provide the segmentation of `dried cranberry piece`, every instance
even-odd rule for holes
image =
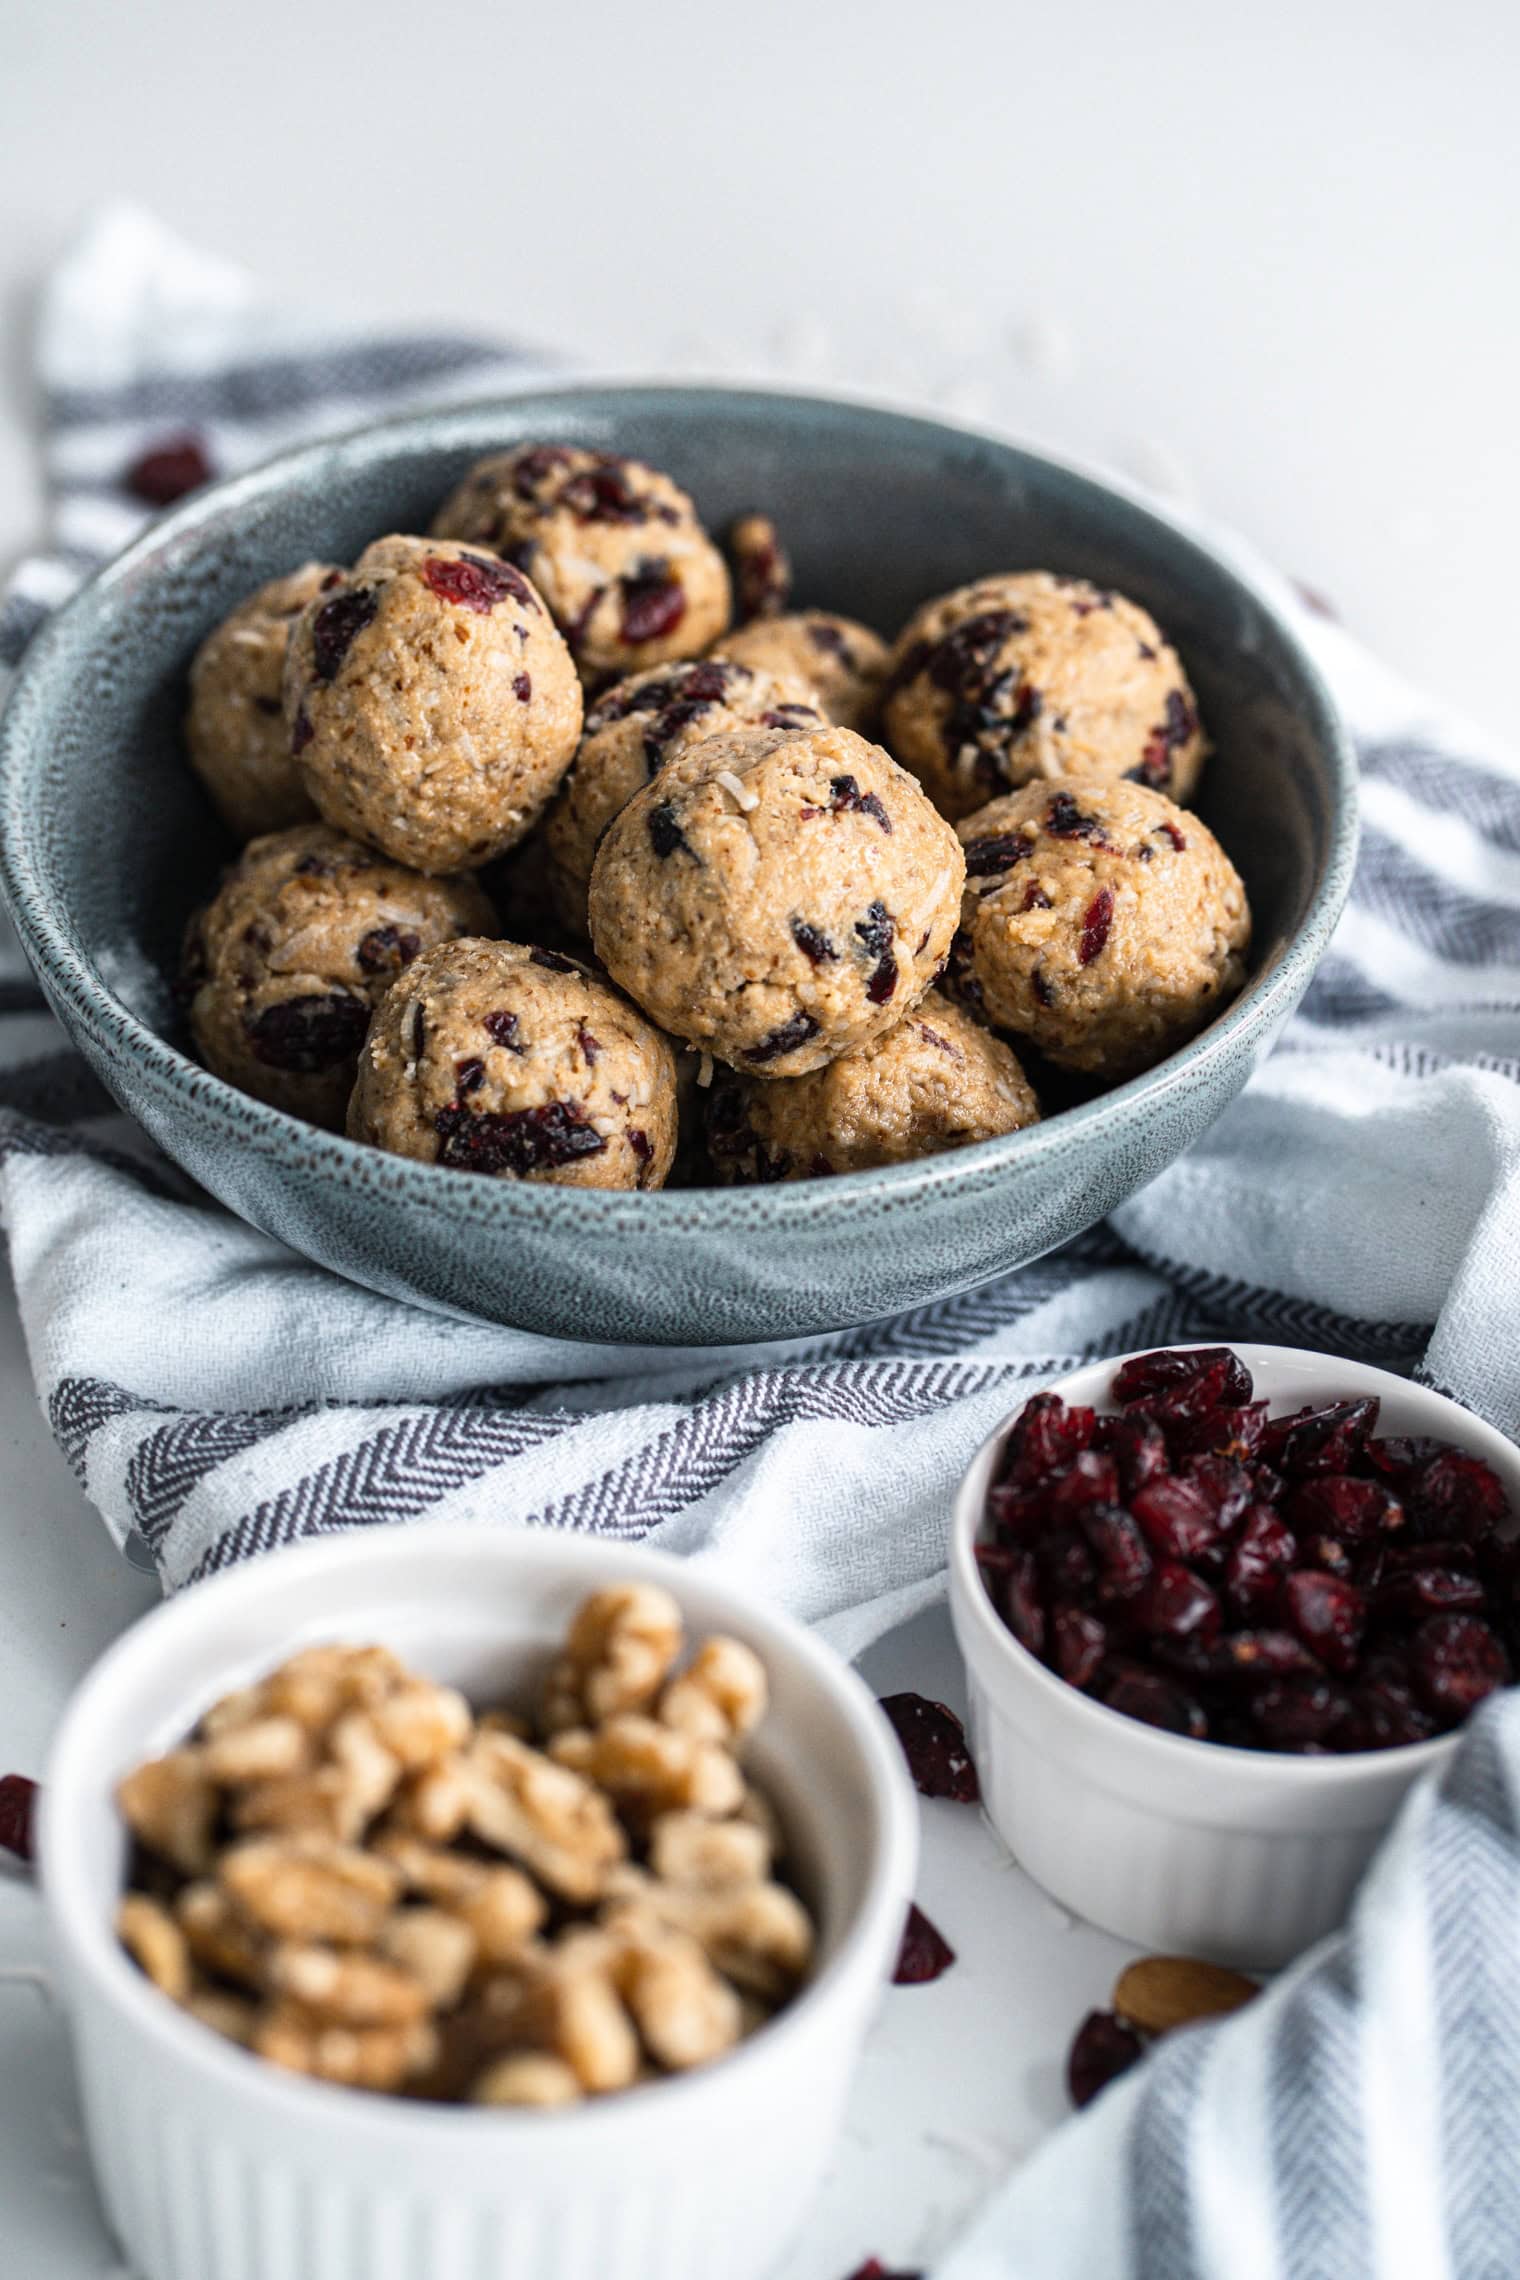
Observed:
[[[1508,1501],[1502,1484],[1494,1470],[1482,1460],[1454,1448],[1446,1448],[1412,1479],[1406,1493],[1418,1532],[1425,1537],[1452,1537],[1472,1543],[1491,1536],[1508,1515]]]
[[[318,609],[312,624],[314,669],[320,681],[330,684],[335,678],[355,638],[376,616],[379,606],[379,594],[375,590],[363,588],[336,593]]]
[[[790,930],[794,940],[812,965],[837,961],[838,952],[827,934],[798,918],[792,918]]]
[[[1235,1673],[1263,1676],[1319,1675],[1321,1667],[1316,1657],[1301,1639],[1288,1631],[1268,1627],[1241,1630],[1228,1635],[1221,1643],[1227,1664]]]
[[[870,815],[888,835],[894,830],[890,816],[879,796],[874,793],[861,793],[856,779],[853,775],[845,774],[831,779],[831,807],[834,812],[857,812]]]
[[[1098,1689],[1099,1698],[1110,1708],[1137,1720],[1189,1739],[1206,1739],[1209,1731],[1207,1716],[1198,1700],[1172,1681],[1139,1665],[1127,1663],[1111,1663]]]
[[[254,1056],[265,1065],[289,1073],[315,1073],[332,1069],[357,1054],[364,1041],[371,1013],[367,1002],[343,990],[276,1001],[244,1025]]]
[[[941,1976],[956,1960],[955,1952],[939,1931],[915,1904],[910,1904],[898,1957],[892,1976],[893,1985],[913,1985],[929,1983]]]
[[[1101,819],[1082,811],[1070,792],[1062,791],[1055,794],[1045,811],[1044,828],[1052,836],[1083,839],[1096,843],[1102,843],[1103,829]]]
[[[1409,1686],[1393,1676],[1378,1676],[1350,1689],[1348,1714],[1338,1737],[1345,1749],[1358,1750],[1405,1746],[1431,1738],[1437,1729],[1434,1721],[1419,1703]]]
[[[1164,1475],[1148,1482],[1132,1496],[1130,1509],[1149,1543],[1164,1557],[1191,1561],[1217,1544],[1223,1532],[1219,1512],[1211,1496],[1196,1481]]]
[[[878,961],[867,984],[866,995],[872,1003],[880,1004],[888,1001],[895,992],[898,976],[897,962],[891,950],[895,935],[895,924],[883,903],[877,900],[869,905],[863,919],[855,923],[854,930],[868,956]]]
[[[1005,1624],[1022,1645],[1036,1657],[1043,1657],[1046,1637],[1046,1619],[1040,1591],[1037,1563],[1033,1552],[1017,1550],[1010,1553],[1003,1567],[994,1596]]]
[[[966,872],[968,877],[984,877],[1002,874],[1031,855],[1033,843],[1019,834],[1011,832],[985,836],[968,842],[965,849]]]
[[[764,1064],[790,1053],[809,1041],[819,1033],[820,1023],[805,1011],[798,1011],[758,1045],[745,1051],[745,1058],[753,1063]]]
[[[1434,1458],[1445,1453],[1448,1444],[1429,1436],[1387,1436],[1368,1440],[1362,1453],[1365,1461],[1376,1471],[1388,1477],[1403,1479],[1421,1470]]]
[[[1150,1575],[1153,1562],[1145,1541],[1133,1517],[1118,1505],[1086,1507],[1080,1514],[1080,1523],[1098,1567],[1098,1595],[1100,1600],[1132,1599]]]
[[[606,1140],[585,1119],[577,1104],[559,1101],[520,1111],[473,1113],[457,1101],[437,1111],[432,1121],[439,1138],[437,1162],[448,1167],[487,1175],[510,1174],[523,1177],[539,1170],[555,1168],[606,1149]]]
[[[1223,1406],[1207,1411],[1199,1418],[1177,1421],[1174,1434],[1175,1445],[1181,1453],[1197,1455],[1213,1454],[1239,1461],[1251,1457],[1260,1444],[1268,1419],[1269,1404],[1262,1400],[1235,1407]]]
[[[1258,1503],[1250,1508],[1229,1551],[1224,1572],[1224,1591],[1235,1613],[1248,1617],[1264,1614],[1276,1601],[1280,1576],[1292,1565],[1298,1551],[1294,1537],[1269,1505]]]
[[[1092,963],[1104,949],[1110,934],[1114,907],[1114,898],[1111,890],[1105,887],[1094,898],[1084,914],[1078,952],[1079,963],[1084,967]]]
[[[24,1862],[32,1861],[35,1812],[38,1784],[27,1776],[11,1773],[0,1777],[0,1847]]]
[[[523,601],[532,593],[521,572],[512,565],[496,558],[467,554],[455,559],[436,556],[424,558],[419,571],[426,585],[440,600],[485,616],[507,598]]]
[[[979,1783],[961,1722],[946,1705],[909,1691],[882,1698],[879,1705],[893,1727],[904,1752],[914,1783],[922,1796],[975,1804],[980,1798]]]
[[[1366,1600],[1356,1587],[1322,1570],[1298,1569],[1286,1575],[1282,1587],[1284,1611],[1295,1632],[1325,1666],[1345,1675],[1355,1672],[1367,1618]]]
[[[292,756],[299,756],[313,738],[315,732],[303,700],[298,707],[292,730],[290,747]]]
[[[600,1041],[582,1024],[577,1026],[576,1037],[577,1045],[589,1066],[594,1066],[603,1049]]]
[[[1381,1623],[1412,1623],[1435,1614],[1476,1612],[1487,1607],[1487,1587],[1474,1572],[1424,1563],[1402,1567],[1387,1576],[1376,1593],[1375,1614]]]
[[[1379,1403],[1376,1397],[1335,1402],[1317,1411],[1306,1411],[1290,1419],[1271,1421],[1263,1438],[1263,1456],[1287,1475],[1348,1473],[1360,1457],[1378,1416]]]
[[[1254,1500],[1254,1477],[1246,1467],[1228,1457],[1211,1454],[1187,1459],[1184,1479],[1202,1493],[1212,1506],[1221,1532],[1230,1533]]]
[[[666,637],[681,623],[687,608],[685,589],[662,558],[644,560],[620,580],[622,599],[621,636],[625,643],[634,646]]]
[[[484,1062],[479,1057],[471,1056],[455,1061],[455,1093],[462,1099],[478,1090],[485,1081],[486,1073]]]
[[[1075,1526],[1058,1526],[1042,1533],[1033,1547],[1041,1582],[1049,1600],[1090,1602],[1096,1586],[1097,1572],[1093,1558],[1084,1538]]]
[[[1453,1724],[1465,1718],[1488,1694],[1509,1682],[1510,1666],[1503,1645],[1491,1627],[1475,1615],[1445,1614],[1428,1618],[1413,1635],[1409,1652],[1414,1682],[1425,1704],[1437,1717]]]
[[[1287,1502],[1286,1518],[1299,1535],[1328,1534],[1349,1544],[1362,1544],[1404,1527],[1404,1509],[1396,1496],[1381,1483],[1343,1474],[1314,1474],[1294,1490]]]
[[[598,454],[595,465],[579,472],[560,489],[559,503],[586,521],[633,522],[645,519],[649,504],[634,489],[629,479],[626,462],[617,456]]]
[[[676,812],[672,803],[665,801],[659,803],[650,811],[647,828],[651,845],[656,856],[663,860],[680,850],[696,858],[676,818]]]
[[[1119,1476],[1116,1461],[1109,1453],[1089,1448],[1078,1453],[1049,1485],[1046,1500],[1048,1509],[1054,1513],[1077,1515],[1086,1507],[1096,1504],[1117,1504],[1119,1497]]]
[[[211,479],[215,470],[203,440],[191,432],[164,439],[145,451],[129,464],[122,478],[125,488],[141,501],[157,509],[168,506]]]
[[[1169,1468],[1166,1437],[1152,1419],[1136,1417],[1103,1419],[1104,1444],[1116,1458],[1123,1494],[1130,1498],[1149,1482],[1165,1474]]]
[[[1220,1406],[1240,1407],[1250,1403],[1255,1389],[1248,1369],[1229,1348],[1217,1347],[1186,1350],[1160,1350],[1131,1358],[1116,1372],[1112,1395],[1125,1407],[1141,1403],[1165,1421],[1197,1418]]]
[[[520,1037],[519,1018],[515,1012],[500,1010],[489,1013],[483,1017],[482,1025],[495,1043],[521,1056],[525,1049]]]
[[[879,2258],[871,2256],[849,2276],[847,2280],[925,2280],[922,2271],[890,2270],[884,2266]]]
[[[1174,689],[1168,693],[1162,722],[1151,730],[1139,766],[1132,773],[1155,788],[1162,788],[1171,781],[1173,753],[1190,739],[1198,726],[1196,712],[1181,691]]]
[[[1207,1642],[1218,1634],[1221,1624],[1221,1610],[1216,1593],[1188,1567],[1178,1561],[1159,1562],[1131,1605],[1130,1616],[1141,1632],[1153,1638],[1173,1640],[1197,1638]]]
[[[1248,1713],[1263,1739],[1273,1748],[1294,1749],[1323,1742],[1350,1714],[1349,1696],[1326,1679],[1305,1677],[1269,1681],[1252,1692]]]
[[[1067,1605],[1056,1610],[1051,1623],[1052,1643],[1055,1667],[1061,1677],[1077,1688],[1086,1688],[1098,1673],[1108,1649],[1109,1639],[1108,1630],[1102,1619],[1082,1608]]]
[[[1080,2109],[1090,2104],[1107,2085],[1131,2069],[1143,2057],[1145,2046],[1137,2032],[1110,2010],[1093,2010],[1083,2021],[1072,2043],[1067,2062],[1067,2088],[1073,2106]]]
[[[1013,1427],[1007,1443],[1004,1476],[1031,1482],[1070,1460],[1092,1442],[1097,1420],[1093,1409],[1081,1405],[1069,1407],[1059,1395],[1047,1392],[1034,1395],[1025,1405]]]
[[[417,957],[421,947],[420,937],[416,933],[388,924],[368,931],[359,942],[356,955],[361,970],[368,974],[396,973]]]
[[[513,685],[514,694],[519,702],[526,703],[530,701],[532,696],[532,685],[531,676],[526,672],[521,672],[514,676]]]

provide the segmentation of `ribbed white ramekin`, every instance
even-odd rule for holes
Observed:
[[[916,1863],[917,1815],[898,1746],[864,1685],[803,1629],[691,1565],[659,1554],[555,1535],[436,1528],[357,1534],[273,1555],[195,1588],[132,1629],[89,1674],[67,1712],[48,1766],[38,1856],[71,2019],[90,2144],[110,2220],[143,2280],[647,2280],[752,2280],[770,2267],[800,2222],[834,2144],[858,2050],[896,1953]],[[213,1698],[316,1639],[378,1640],[480,1700],[511,1698],[543,1665],[581,1595],[618,1578],[658,1581],[675,1592],[693,1632],[730,1631],[753,1644],[769,1666],[773,1704],[751,1754],[785,1817],[801,1884],[822,1919],[818,1970],[802,1996],[739,2051],[708,2069],[563,2113],[511,2114],[413,2104],[307,2082],[250,2057],[177,2011],[127,1962],[110,1929],[125,1853],[112,1787],[128,1767],[175,1742]]]
[[[1412,1783],[1455,1748],[1450,1736],[1392,1751],[1312,1758],[1257,1752],[1176,1737],[1117,1713],[1067,1685],[1020,1645],[997,1616],[975,1563],[988,1493],[1013,1417],[977,1453],[958,1494],[949,1546],[952,1621],[968,1673],[971,1738],[988,1814],[1019,1863],[1056,1899],[1093,1923],[1148,1948],[1197,1955],[1236,1965],[1276,1968],[1339,1922],[1369,1857]],[[1344,1396],[1379,1396],[1381,1433],[1439,1436],[1492,1464],[1520,1513],[1520,1454],[1502,1436],[1447,1398],[1384,1372],[1322,1354],[1277,1346],[1236,1346],[1275,1413]],[[1069,1402],[1105,1410],[1121,1357],[1083,1369],[1051,1388]]]

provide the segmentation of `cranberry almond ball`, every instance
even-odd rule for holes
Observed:
[[[938,975],[954,933],[965,867],[959,843],[916,784],[886,753],[846,729],[812,726],[734,730],[707,739],[674,758],[618,815],[601,844],[590,881],[590,928],[597,954],[616,980],[661,1027],[746,1072],[770,1079],[802,1075],[886,1030],[910,1011]]]
[[[667,760],[714,733],[739,727],[799,727],[823,724],[808,683],[793,676],[772,673],[722,659],[703,659],[650,669],[613,685],[588,712],[581,744],[545,823],[544,847],[556,916],[576,934],[586,932],[588,885],[597,848],[611,821]]]
[[[191,664],[185,734],[190,761],[231,830],[242,840],[309,820],[316,813],[292,758],[282,702],[282,678],[291,626],[308,603],[343,573],[329,565],[312,562],[265,585],[247,597],[202,643]]]
[[[540,596],[520,570],[493,557],[440,541],[393,535],[372,543],[336,587],[313,598],[292,630],[283,688],[292,749],[310,796],[326,820],[424,873],[475,869],[523,838],[548,802],[573,754],[581,727],[582,699],[574,664]]]
[[[891,656],[882,713],[884,739],[896,757],[918,775],[942,812],[956,821],[1004,790],[1038,779],[1134,779],[1185,803],[1194,790],[1207,750],[1184,668],[1147,612],[1125,597],[1071,577],[1031,571],[985,578],[924,605],[902,630]]]
[[[1038,1120],[1038,1102],[1013,1051],[936,991],[930,991],[912,1013],[888,1031],[808,1074],[768,1083],[727,1071],[710,1090],[707,1125],[708,1147],[716,1175],[722,1182],[770,1182],[849,1172],[910,1161],[1022,1129]]]
[[[419,958],[392,988],[375,1018],[360,1061],[347,1122],[350,1137],[417,1160],[494,1177],[626,1190],[663,1186],[674,1156],[677,1129],[675,1057],[668,1042],[610,987],[558,952],[503,942],[472,941],[444,946]]]
[[[1033,1043],[1055,1063],[1116,1081],[1141,1072],[1172,1052],[1216,1014],[1241,987],[1251,924],[1244,885],[1217,841],[1196,816],[1139,783],[1031,784],[982,808],[959,825],[968,864],[963,914],[954,963],[957,991],[987,1021]]]
[[[211,1071],[263,1101],[318,1124],[340,1130],[371,1012],[400,972],[423,951],[461,936],[494,932],[494,913],[473,880],[429,878],[399,867],[319,823],[260,838],[249,845],[187,937],[186,964],[190,1025],[197,1049]]]
[[[479,462],[441,506],[433,524],[435,535],[487,546],[528,573],[545,598],[586,680],[592,684],[667,660],[699,656],[728,624],[731,605],[730,577],[721,555],[703,528],[690,498],[669,477],[631,458],[567,445],[525,444]]]
[[[836,724],[866,733],[875,717],[888,664],[888,647],[873,630],[851,619],[819,610],[756,618],[717,643],[716,654],[755,667],[796,676],[811,684],[823,715]]]

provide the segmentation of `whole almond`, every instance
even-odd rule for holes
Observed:
[[[1258,1984],[1242,1974],[1195,1958],[1155,1956],[1138,1959],[1122,1972],[1113,1990],[1112,2009],[1142,2032],[1159,2035],[1186,2024],[1227,2014],[1247,2004],[1259,1991]]]

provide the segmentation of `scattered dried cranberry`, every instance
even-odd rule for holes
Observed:
[[[267,1066],[289,1073],[316,1073],[332,1069],[358,1053],[369,1027],[370,1009],[365,1001],[344,991],[280,1000],[266,1007],[244,1026],[254,1056]]]
[[[1318,1753],[1401,1747],[1457,1725],[1486,1694],[1507,1683],[1520,1645],[1520,1545],[1499,1477],[1480,1460],[1436,1440],[1376,1440],[1377,1402],[1355,1398],[1272,1418],[1239,1357],[1224,1347],[1156,1351],[1123,1363],[1112,1382],[1120,1413],[1098,1417],[1047,1392],[1026,1403],[1007,1436],[976,1559],[991,1601],[1014,1636],[1061,1677],[1114,1709],[1175,1734],[1251,1748]]]
[[[1084,2109],[1110,2083],[1133,2067],[1144,2054],[1144,2044],[1136,2031],[1110,2011],[1094,2010],[1084,2019],[1072,2043],[1067,2062],[1067,2087],[1073,2106]]]
[[[159,509],[170,505],[211,479],[215,471],[202,438],[187,432],[158,442],[129,464],[122,479],[126,489],[144,503]]]
[[[948,1707],[914,1692],[903,1692],[881,1699],[880,1706],[897,1734],[920,1795],[974,1804],[980,1797],[979,1783],[961,1722]]]
[[[323,683],[332,683],[354,639],[374,618],[379,608],[379,595],[374,589],[358,589],[334,594],[317,612],[312,626],[314,670]]]
[[[28,1777],[12,1772],[0,1777],[0,1847],[28,1863],[33,1859],[33,1831],[38,1785]]]
[[[893,1985],[916,1985],[935,1981],[956,1961],[955,1952],[937,1929],[915,1904],[910,1904],[899,1953],[892,1977]]]
[[[923,2272],[898,2269],[888,2269],[879,2258],[871,2256],[849,2276],[847,2280],[924,2280]]]

